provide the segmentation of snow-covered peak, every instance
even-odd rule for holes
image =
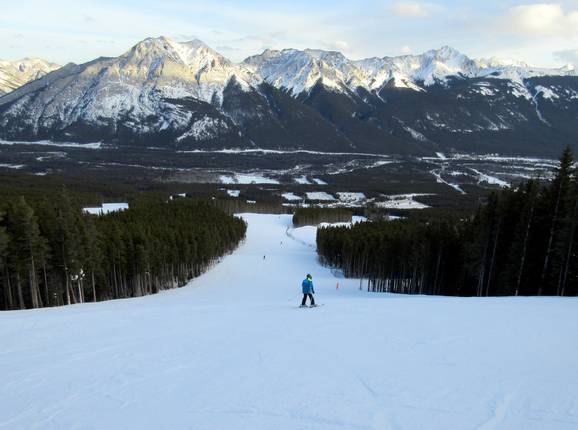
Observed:
[[[249,57],[243,64],[266,81],[279,88],[285,89],[296,95],[308,90],[320,81],[327,87],[337,91],[354,90],[361,87],[371,91],[380,89],[387,85],[419,91],[436,83],[445,84],[450,77],[465,78],[473,78],[478,77],[504,79],[519,83],[530,77],[576,75],[576,72],[572,66],[556,69],[537,68],[516,60],[494,58],[475,60],[449,46],[444,46],[439,49],[431,50],[422,54],[380,58],[376,57],[354,61],[348,59],[339,52],[308,49],[304,50],[289,49],[281,50],[266,50],[260,55]]]
[[[10,92],[31,81],[38,79],[59,68],[59,65],[36,58],[24,58],[24,59],[13,61],[0,60],[0,96]]]
[[[144,39],[118,58],[96,59],[88,65],[84,65],[83,76],[99,82],[90,87],[93,92],[101,87],[107,97],[112,87],[150,88],[168,98],[192,97],[212,103],[222,100],[223,91],[232,80],[246,90],[257,87],[263,80],[296,96],[307,91],[319,83],[334,91],[341,92],[355,91],[360,87],[370,91],[377,91],[386,86],[422,91],[434,84],[446,84],[450,78],[482,78],[506,79],[518,84],[531,77],[551,75],[576,75],[574,68],[548,69],[534,67],[520,61],[496,58],[474,60],[454,48],[446,46],[417,55],[374,58],[352,61],[339,52],[314,49],[299,50],[295,49],[265,50],[262,54],[253,56],[238,64],[232,62],[198,39],[182,43],[163,36]],[[16,66],[10,65],[12,71],[9,78],[3,77],[1,67],[7,68],[5,62],[0,62],[0,92],[3,86],[12,89],[24,84],[24,80],[15,83],[14,72],[32,74],[35,80],[34,70],[46,73],[41,67],[35,65],[39,60],[24,60]]]
[[[449,76],[465,76],[469,77],[475,74],[475,62],[460,52],[450,47],[446,46],[436,50],[431,50],[419,55],[409,55],[394,57],[386,57],[376,60],[381,62],[381,69],[375,73],[376,78],[388,76],[396,81],[404,81],[427,86],[440,82],[445,82]],[[375,65],[376,61],[374,60],[374,65],[370,66],[370,70],[375,70]],[[359,65],[363,68],[363,62]],[[381,80],[377,78],[377,83]]]
[[[489,58],[483,58],[476,61],[478,67],[483,68],[505,68],[510,67],[525,68],[529,68],[531,67],[528,63],[510,58],[496,57],[491,57]]]
[[[532,77],[549,76],[575,76],[576,72],[573,65],[568,65],[561,68],[555,69],[536,67],[522,61],[493,57],[488,59],[482,59],[475,61],[478,69],[477,76],[482,77],[490,77],[509,80],[515,83],[522,85],[524,80]]]
[[[265,50],[263,54],[247,58],[243,63],[251,72],[260,76],[269,83],[279,88],[285,89],[296,95],[309,90],[319,82],[327,87],[340,91],[352,86],[363,86],[359,76],[360,72],[353,63],[339,52],[309,49],[303,50],[285,49],[280,51],[272,50]]]
[[[195,40],[188,42],[177,42],[165,37],[159,37],[157,38],[148,38],[140,42],[119,58],[123,67],[135,67],[138,69],[153,71],[157,68],[162,68],[170,63],[182,66],[190,72],[196,75],[200,73],[207,73],[214,69],[219,70],[234,68],[234,65],[227,59],[215,51],[199,40]]]
[[[132,82],[146,86],[152,86],[167,97],[172,98],[192,97],[209,102],[222,99],[222,93],[232,78],[243,88],[249,88],[256,80],[246,69],[235,64],[199,40],[195,40],[187,42],[177,42],[169,38],[161,36],[157,38],[147,38],[134,46],[127,52],[116,59],[112,59],[112,64],[107,70],[107,74],[119,77],[122,82]]]

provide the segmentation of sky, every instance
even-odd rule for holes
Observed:
[[[454,47],[472,58],[503,57],[521,60],[537,66],[556,67],[571,63],[578,64],[578,0],[547,2],[500,0],[469,1],[439,0],[426,1],[345,0],[244,0],[240,1],[222,0],[207,1],[187,0],[154,1],[150,0],[0,0],[2,4],[0,16],[0,58],[11,60],[27,57],[39,57],[61,64],[71,62],[82,63],[101,56],[119,56],[145,37],[167,36],[179,41],[200,39],[231,60],[240,61],[248,56],[261,53],[264,49],[315,48],[340,51],[352,59],[419,53],[446,45]]]

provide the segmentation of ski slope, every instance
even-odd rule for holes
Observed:
[[[0,313],[0,429],[278,429],[482,429],[578,429],[578,301],[574,299],[540,298],[506,298],[472,299],[368,294],[359,290],[359,281],[341,279],[316,262],[313,227],[289,230],[290,216],[244,215],[249,224],[246,241],[238,250],[185,288],[147,297],[58,308]],[[316,309],[299,309],[300,283],[306,272],[313,275],[318,301],[326,305]]]

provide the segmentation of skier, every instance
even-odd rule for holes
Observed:
[[[311,275],[307,274],[306,278],[303,280],[302,285],[303,298],[302,300],[301,307],[307,307],[306,303],[308,296],[310,300],[310,307],[314,307],[316,306],[313,294],[315,294],[314,288]]]

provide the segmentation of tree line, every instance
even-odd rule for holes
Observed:
[[[317,234],[318,253],[325,264],[341,268],[346,276],[366,279],[368,291],[461,296],[548,295],[578,296],[578,181],[572,152],[568,147],[562,155],[552,180],[546,184],[532,179],[516,188],[492,192],[474,216],[462,218],[440,217],[426,221],[413,219],[388,222],[384,221],[357,224],[352,227],[320,228]]]
[[[137,200],[131,203],[129,210],[101,216],[86,215],[65,190],[56,195],[41,199],[18,197],[2,202],[0,209],[0,310],[35,308],[139,296],[155,293],[162,290],[181,286],[207,269],[216,259],[233,250],[245,236],[246,226],[243,220],[228,215],[209,202],[184,199],[168,203],[161,200]]]
[[[292,220],[294,226],[297,227],[309,225],[316,225],[323,222],[333,223],[342,222],[348,222],[352,221],[353,211],[345,208],[333,208],[311,207],[300,207],[295,210]]]

